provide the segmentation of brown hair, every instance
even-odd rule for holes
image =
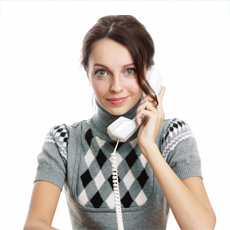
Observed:
[[[99,40],[105,38],[109,38],[117,42],[126,46],[129,50],[133,56],[137,74],[138,82],[140,86],[146,95],[150,95],[154,99],[158,106],[158,101],[156,95],[154,91],[149,84],[145,77],[146,70],[148,70],[154,63],[153,58],[155,50],[153,41],[150,35],[147,31],[144,25],[139,22],[136,18],[130,15],[110,15],[99,18],[97,22],[87,33],[84,38],[83,42],[83,46],[81,52],[81,65],[88,67],[88,59],[92,48],[94,43]]]

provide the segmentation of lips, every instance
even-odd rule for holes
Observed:
[[[120,105],[124,103],[128,97],[118,97],[120,98],[116,98],[106,99],[113,105]]]
[[[110,101],[119,101],[124,99],[128,97],[118,97],[120,98],[115,98],[107,99]]]

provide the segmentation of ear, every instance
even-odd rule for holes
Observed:
[[[86,72],[88,79],[91,85],[90,79],[88,74],[88,70],[86,66],[84,66],[84,68]]]

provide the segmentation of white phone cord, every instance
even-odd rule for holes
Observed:
[[[119,186],[117,170],[117,163],[116,150],[119,142],[119,138],[116,145],[116,146],[113,153],[111,155],[112,171],[113,187],[114,195],[114,199],[115,205],[116,215],[118,230],[124,230],[123,222],[122,218],[121,205],[120,199]]]

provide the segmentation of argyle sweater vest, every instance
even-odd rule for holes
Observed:
[[[70,126],[62,125],[56,126],[50,130],[45,139],[43,150],[38,156],[38,165],[37,174],[35,180],[45,180],[55,184],[62,189],[64,185],[73,229],[116,229],[116,213],[115,215],[110,155],[114,150],[116,142],[110,139],[106,132],[107,126],[119,117],[110,114],[106,111],[97,102],[98,111],[91,119],[78,122]],[[118,170],[118,177],[123,219],[125,229],[165,229],[168,217],[169,207],[163,193],[151,168],[147,161],[141,152],[137,142],[137,136],[138,131],[124,143],[120,142],[116,151]],[[180,179],[182,179],[192,176],[201,176],[200,158],[197,149],[195,139],[188,125],[184,122],[178,119],[164,120],[158,134],[156,142],[161,153],[164,158]],[[129,111],[122,116],[132,119],[135,117],[136,110],[139,105],[140,99],[137,104]]]

